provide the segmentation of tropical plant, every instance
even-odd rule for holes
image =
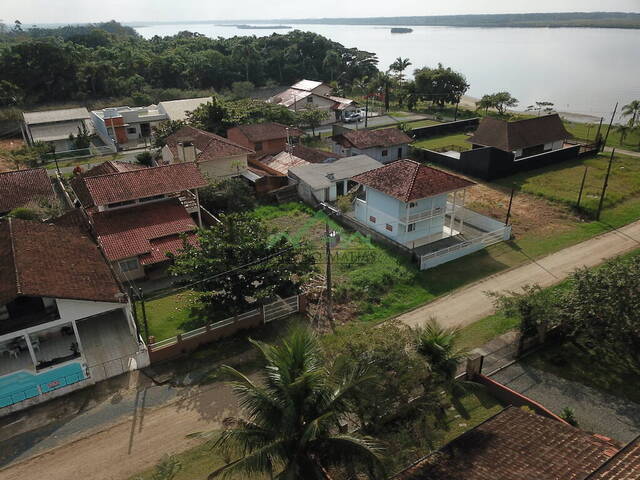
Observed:
[[[578,422],[575,416],[575,414],[574,410],[570,407],[565,407],[560,414],[560,417],[568,423],[573,426],[576,427],[578,426]]]
[[[637,121],[640,114],[640,100],[633,100],[622,108],[621,116],[624,117],[630,116],[631,117],[628,122],[628,126],[632,128],[635,126]]]
[[[157,148],[161,148],[165,146],[166,142],[166,138],[173,134],[181,128],[187,124],[183,121],[179,120],[167,120],[161,122],[156,126],[152,127],[153,135],[153,146]]]
[[[297,112],[298,124],[302,126],[309,126],[312,130],[312,134],[315,138],[315,129],[321,125],[329,116],[329,111],[320,109],[317,105],[310,105],[305,108]]]
[[[149,167],[153,166],[154,163],[153,158],[153,154],[147,150],[136,155],[136,159],[139,164]]]
[[[232,388],[245,414],[240,418],[227,419],[228,427],[213,445],[230,458],[238,458],[211,474],[209,478],[239,474],[248,477],[262,473],[278,480],[329,480],[328,471],[353,471],[358,467],[374,476],[381,471],[379,444],[371,438],[356,434],[342,433],[352,408],[348,398],[355,389],[371,380],[361,372],[356,370],[341,376],[332,375],[322,354],[317,337],[307,329],[294,329],[279,346],[252,341],[266,363],[262,373],[262,381],[258,383],[231,367],[226,366],[222,369],[233,378]]]
[[[436,68],[431,68],[425,67],[415,70],[414,74],[416,87],[419,95],[424,101],[430,101],[441,108],[447,103],[455,104],[459,102],[461,97],[465,94],[469,87],[464,75],[451,69],[450,67],[444,67],[440,62]]]
[[[614,126],[616,132],[620,135],[620,137],[619,144],[622,145],[625,139],[629,133],[632,129],[629,125],[621,124]]]
[[[234,177],[222,180],[199,190],[200,202],[206,209],[215,214],[221,212],[228,213],[246,211],[254,207],[256,202],[254,193],[251,187],[244,181],[239,178]]]
[[[455,329],[450,329],[442,327],[435,319],[431,319],[425,326],[416,329],[416,347],[418,352],[425,357],[430,366],[432,378],[430,380],[454,394],[458,394],[463,390],[460,383],[456,381],[456,375],[459,366],[466,356],[467,352],[458,348],[456,344],[459,337],[459,330]]]
[[[397,57],[395,61],[390,65],[389,70],[395,73],[400,83],[404,82],[404,72],[408,67],[412,65],[412,64],[408,58]]]

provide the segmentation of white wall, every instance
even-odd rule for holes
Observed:
[[[125,307],[126,304],[114,302],[96,302],[80,300],[62,299],[56,299],[57,306],[62,320],[66,321],[77,320],[113,310],[116,309]]]

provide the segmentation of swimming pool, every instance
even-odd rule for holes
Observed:
[[[39,373],[34,373],[26,371],[21,371],[6,376],[0,377],[0,408],[9,406],[39,395],[45,393],[82,381],[86,378],[81,363],[74,362]]]

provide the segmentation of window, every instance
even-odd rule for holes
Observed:
[[[165,198],[165,195],[164,194],[158,195],[142,198],[138,201],[142,202],[140,203],[145,202],[152,201],[161,199]]]
[[[387,229],[385,230],[392,231],[393,231],[393,226],[390,224],[386,224],[385,228]]]
[[[134,127],[128,127],[127,129],[127,133],[130,134],[135,134],[137,133],[137,129]]]
[[[136,257],[135,259],[131,259],[122,261],[119,262],[119,265],[121,272],[125,273],[133,270],[137,270],[138,268],[138,260]]]
[[[255,142],[255,150],[257,151],[261,151],[263,148],[263,143],[261,142]]]
[[[416,224],[414,223],[410,223],[412,224],[408,224],[407,229],[408,232],[412,232],[415,231],[416,227]]]
[[[402,147],[399,147],[398,150],[398,154],[397,158],[400,159],[403,157],[403,151]]]
[[[408,207],[409,208],[415,208],[417,206],[417,202],[409,202]]]
[[[313,103],[313,98],[314,97],[311,96],[307,97],[307,103]]]
[[[128,200],[130,201],[125,201],[112,203],[107,205],[108,208],[115,208],[133,204],[136,203],[135,200]]]
[[[372,216],[371,217],[370,215],[369,220],[371,223],[376,223],[376,217]]]
[[[388,150],[383,150],[381,154],[384,157],[388,156]]]

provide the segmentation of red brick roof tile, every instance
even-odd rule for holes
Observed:
[[[23,206],[31,201],[36,201],[41,198],[52,199],[55,195],[51,182],[46,169],[42,168],[31,169],[12,171],[0,173],[0,213],[4,213],[9,212],[15,208]]]
[[[67,228],[54,225],[16,219],[8,219],[0,223],[0,303],[6,303],[18,296],[38,296],[95,301],[118,302],[124,298],[119,286],[98,247],[88,235],[84,235],[76,228]]]
[[[190,126],[185,126],[173,134],[166,138],[165,143],[172,153],[175,161],[178,161],[178,142],[192,142],[196,148],[197,154],[197,161],[201,162],[213,160],[217,158],[241,155],[246,155],[256,153],[252,150],[231,141],[225,138],[203,130]]]
[[[337,159],[345,157],[339,154],[311,148],[298,144],[293,148],[292,152],[296,157],[301,158],[311,163],[323,163],[331,159]]]
[[[110,261],[114,261],[146,254],[150,254],[158,261],[165,260],[164,256],[161,260],[153,252],[151,241],[196,230],[196,225],[187,211],[180,203],[178,199],[172,199],[118,210],[114,210],[94,213],[92,217],[96,235],[104,250],[106,256]]]
[[[115,161],[107,161],[94,167],[93,167],[82,174],[82,176],[87,177],[130,171],[140,170],[148,167],[139,164],[127,162]]]
[[[394,477],[393,480],[585,480],[588,475],[612,457],[620,448],[613,442],[551,419],[525,412],[518,408],[510,407],[473,429],[460,436],[435,453],[422,459]]]
[[[251,142],[258,142],[276,139],[287,138],[287,129],[289,130],[288,135],[291,137],[298,137],[304,135],[303,131],[297,128],[274,122],[270,122],[266,123],[240,125],[229,130],[237,129]]]
[[[398,128],[386,128],[377,130],[353,130],[339,134],[333,137],[335,141],[346,147],[354,147],[360,149],[364,149],[382,147],[389,147],[397,145],[406,144],[413,142],[412,138]]]
[[[207,181],[195,164],[187,162],[162,166],[94,176],[83,175],[72,180],[72,186],[84,207],[104,205],[159,195],[179,192],[208,185]]]
[[[457,176],[419,163],[412,160],[404,160],[396,161],[381,167],[356,176],[352,180],[405,202],[408,202],[445,193],[475,185],[475,183]]]
[[[640,479],[640,437],[638,437],[602,466],[595,472],[594,471],[586,480],[636,480]]]

